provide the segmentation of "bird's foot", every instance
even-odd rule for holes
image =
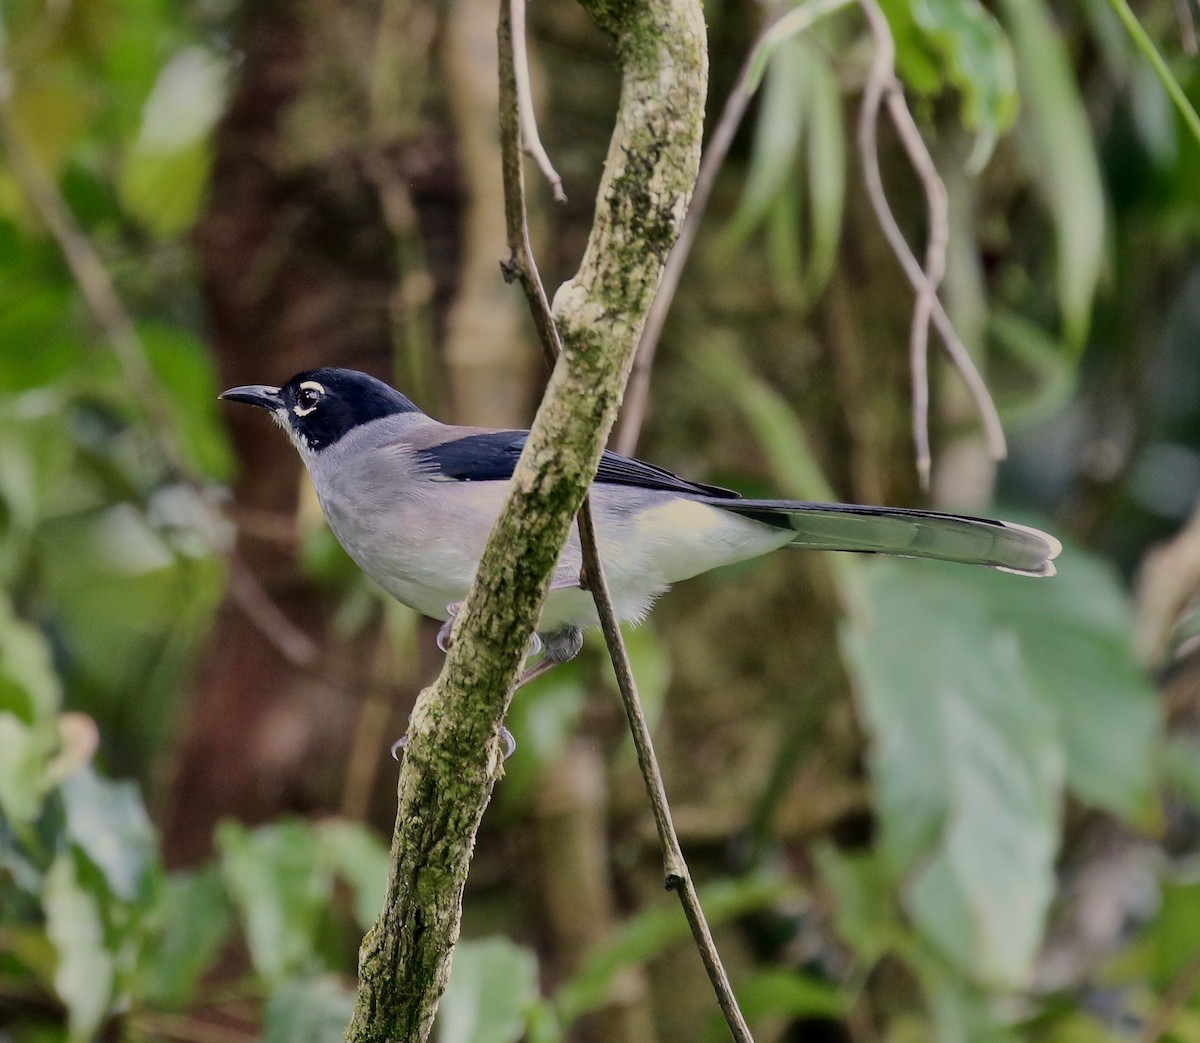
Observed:
[[[515,752],[517,745],[515,739],[506,727],[501,726],[499,735],[502,745],[502,755],[504,760],[509,759]],[[405,749],[408,743],[408,737],[406,733],[395,741],[389,749],[394,760],[399,761],[401,752]]]
[[[450,648],[453,625],[458,613],[461,609],[463,602],[455,602],[445,606],[449,617],[442,625],[436,637],[437,647],[444,653],[448,653]],[[529,649],[526,653],[526,658],[536,655],[543,650],[543,642],[536,632],[531,635]]]
[[[449,652],[454,621],[462,605],[462,602],[452,602],[446,606],[448,617],[439,629],[436,639],[437,647],[445,654]]]
[[[575,657],[583,647],[583,630],[576,627],[570,627],[548,635],[542,645],[543,653],[542,658],[532,666],[527,668],[518,678],[517,689],[548,672],[556,666]]]

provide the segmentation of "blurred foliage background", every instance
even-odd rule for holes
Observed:
[[[630,639],[680,830],[740,998],[761,1041],[1200,1041],[1200,620],[1192,604],[1200,573],[1200,145],[1122,17],[1133,19],[1193,104],[1200,95],[1191,0],[1138,6],[1100,0],[885,0],[904,88],[947,186],[951,218],[945,304],[989,376],[1013,444],[1005,465],[989,463],[958,376],[934,366],[934,495],[923,500],[913,470],[906,349],[913,298],[866,202],[853,130],[872,44],[856,7],[825,2],[817,25],[760,52],[761,86],[721,175],[660,347],[640,454],[689,476],[763,494],[939,506],[1033,520],[1069,544],[1050,583],[925,563],[781,555],[698,579],[670,595]],[[0,1041],[338,1041],[349,1016],[357,942],[379,907],[395,790],[387,749],[439,661],[430,625],[370,589],[325,531],[291,447],[262,417],[217,407],[221,387],[282,380],[309,365],[353,365],[394,381],[435,416],[471,424],[524,424],[544,378],[521,296],[498,277],[504,239],[495,112],[494,5],[475,0],[10,0],[0,15]],[[510,723],[519,745],[486,817],[466,898],[465,932],[437,1030],[442,1043],[573,1040],[620,1043],[720,1039],[723,1032],[679,909],[663,891],[653,831],[603,655],[595,647],[516,698]],[[533,4],[531,34],[542,129],[571,201],[555,208],[539,183],[534,237],[550,289],[574,270],[589,224],[617,83],[610,46],[573,4]],[[713,124],[768,12],[747,0],[709,0]],[[915,247],[926,233],[922,192],[885,122],[878,141],[892,207]]]

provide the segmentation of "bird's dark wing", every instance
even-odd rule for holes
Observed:
[[[527,431],[493,431],[472,434],[418,450],[417,456],[437,477],[462,481],[501,481],[510,479],[526,440]],[[629,486],[722,499],[738,499],[738,493],[720,487],[687,481],[666,470],[644,462],[605,451],[602,457],[596,478],[597,483]]]

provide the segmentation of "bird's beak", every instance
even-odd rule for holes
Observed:
[[[271,411],[278,409],[283,405],[280,395],[280,388],[266,385],[247,385],[228,389],[219,395],[220,399],[244,403]]]

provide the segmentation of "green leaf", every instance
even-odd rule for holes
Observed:
[[[16,617],[7,599],[0,595],[0,710],[10,713],[27,725],[48,723],[58,708],[60,697],[59,683],[52,664],[49,646],[39,630]]]
[[[438,1043],[514,1043],[523,1038],[526,1013],[539,997],[537,957],[530,949],[517,945],[502,936],[461,942],[456,946],[450,978],[439,1008],[436,1030]]]
[[[132,902],[144,894],[152,868],[156,865],[156,837],[137,786],[131,782],[115,782],[103,779],[89,767],[84,767],[65,779],[60,789],[66,814],[65,832],[101,872],[112,894],[125,902]]]
[[[68,1024],[72,1043],[87,1043],[106,1016],[111,999],[115,975],[113,958],[105,946],[104,927],[99,906],[95,898],[79,884],[73,857],[64,853],[55,860],[46,876],[43,891],[43,906],[46,916],[46,933],[53,943],[58,958],[54,976],[55,991],[68,1010]]]
[[[1064,757],[1051,710],[1036,696],[1012,628],[997,624],[981,596],[967,597],[943,569],[883,560],[870,563],[866,579],[875,614],[874,625],[860,620],[842,633],[866,724],[873,737],[869,756],[881,821],[883,850],[896,870],[909,874],[906,905],[921,931],[957,963],[983,979],[1015,986],[1026,981],[1040,941],[1045,913],[1051,897]]]
[[[191,226],[197,214],[206,188],[210,158],[207,138],[223,108],[226,94],[226,64],[216,56],[198,47],[189,47],[176,54],[162,71],[145,104],[141,129],[121,168],[118,187],[123,205],[150,230],[160,236],[176,235]]]
[[[956,596],[985,598],[997,625],[1014,629],[1038,694],[1053,711],[1066,756],[1067,785],[1083,801],[1109,810],[1136,825],[1149,825],[1155,814],[1156,759],[1162,730],[1158,696],[1134,655],[1131,642],[1132,624],[1121,583],[1110,562],[1070,547],[1059,560],[1059,574],[1051,580],[1029,584],[989,570],[961,570],[964,589]]]
[[[263,1043],[343,1043],[347,1026],[352,1016],[355,998],[353,990],[331,975],[287,981],[270,996],[265,1008]]]
[[[232,929],[229,900],[216,867],[207,867],[201,871],[173,873],[165,879],[156,907],[148,913],[149,935],[140,952],[135,989],[140,999],[152,1005],[170,1009],[185,1007],[193,1000],[197,984],[216,956]]]
[[[1053,580],[1032,581],[986,569],[875,560],[865,569],[875,620],[857,619],[844,635],[872,742],[872,772],[878,793],[884,849],[897,869],[910,873],[907,903],[923,932],[956,961],[985,977],[1019,983],[1038,942],[1052,875],[1061,775],[1080,798],[1142,823],[1153,810],[1154,757],[1159,733],[1157,698],[1132,656],[1128,619],[1119,585],[1107,564],[1068,549]]]
[[[1056,230],[1058,295],[1065,339],[1074,350],[1082,349],[1088,331],[1093,298],[1102,267],[1105,238],[1105,202],[1099,165],[1084,105],[1077,86],[1061,33],[1043,0],[1002,0],[1001,5],[1016,57],[1023,113],[1018,125],[1028,159]]]
[[[354,895],[355,919],[362,930],[369,929],[378,917],[384,901],[390,864],[388,847],[363,824],[347,821],[330,821],[319,824],[317,830],[322,861],[349,883]]]
[[[850,1003],[843,990],[832,984],[788,968],[771,968],[756,973],[738,985],[736,994],[744,1015],[750,1021],[772,1016],[792,1018],[814,1017],[825,1018],[842,1018],[849,1011]]]
[[[841,90],[830,61],[819,51],[811,47],[807,99],[809,114],[809,131],[805,138],[804,151],[806,162],[809,221],[809,248],[804,290],[805,300],[812,300],[824,289],[836,263],[843,219],[846,181],[845,131]]]
[[[216,836],[225,883],[238,909],[255,970],[270,984],[279,984],[286,976],[310,970],[316,965],[316,935],[321,915],[331,896],[331,878],[319,862],[317,835],[311,827],[300,821],[281,821],[250,832],[234,822],[220,823]]]
[[[794,178],[799,147],[804,131],[808,49],[799,39],[789,39],[780,43],[768,62],[745,188],[737,210],[731,220],[726,234],[730,242],[729,249],[736,249],[754,229],[762,223],[779,194],[789,188]]]
[[[941,1043],[1024,1043],[1010,1028],[1011,1014],[994,994],[965,979],[960,966],[950,966],[926,953],[916,952],[909,954],[925,995],[933,1028],[932,1035],[926,1030],[920,1038],[926,1040],[932,1038]]]
[[[29,725],[8,710],[0,710],[0,810],[12,826],[22,826],[33,822],[40,814],[45,797],[52,784],[48,771],[49,763],[57,742],[55,730],[48,724]]]
[[[812,854],[823,884],[832,892],[835,902],[834,921],[838,934],[851,948],[860,961],[868,968],[872,967],[903,932],[898,906],[894,896],[896,881],[884,860],[875,853],[844,853],[825,842],[814,848]]]
[[[218,408],[218,389],[212,354],[194,333],[156,322],[142,321],[136,326],[148,359],[174,423],[174,429],[184,455],[199,472],[215,480],[227,481],[233,475],[233,459],[224,424]]]
[[[1011,47],[996,18],[977,0],[910,0],[913,19],[942,58],[947,77],[962,95],[962,120],[965,126],[978,132],[979,138],[971,165],[976,169],[981,168],[998,137],[1011,127],[1016,116],[1018,101],[1016,75]]]
[[[916,22],[914,4],[908,0],[880,0],[880,6],[888,21],[896,48],[896,62],[897,70],[908,89],[922,96],[935,96],[943,87],[942,63],[932,41]]]
[[[618,974],[627,967],[643,963],[672,945],[685,941],[690,935],[690,929],[677,902],[669,902],[644,911],[629,920],[612,939],[590,951],[578,973],[558,989],[553,998],[563,1025],[568,1026],[577,1018],[610,1002],[612,985]],[[751,911],[768,907],[795,886],[775,876],[754,876],[710,884],[700,890],[699,896],[709,924],[713,926]]]

